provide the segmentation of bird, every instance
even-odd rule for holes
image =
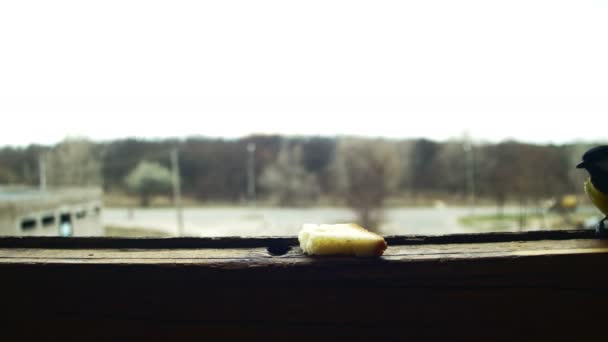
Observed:
[[[576,167],[581,169],[585,169],[589,174],[589,178],[584,182],[584,189],[591,202],[604,214],[604,218],[597,223],[596,232],[600,237],[608,237],[608,230],[606,226],[606,221],[608,218],[608,145],[603,145],[594,147],[585,152],[582,157],[582,161]]]

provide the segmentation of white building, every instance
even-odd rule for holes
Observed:
[[[0,235],[7,236],[99,236],[103,235],[103,228],[101,220],[102,203],[101,199],[102,191],[97,188],[72,188],[42,191],[30,188],[0,187]]]

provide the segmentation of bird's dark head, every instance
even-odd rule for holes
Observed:
[[[603,193],[608,194],[608,146],[596,146],[588,151],[582,157],[583,161],[577,165],[577,168],[582,168],[587,170],[590,175],[591,182],[597,189]]]
[[[585,153],[582,158],[582,162],[575,167],[586,169],[591,174],[599,172],[608,174],[608,145],[603,145],[592,148]]]

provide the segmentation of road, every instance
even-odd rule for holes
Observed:
[[[267,208],[227,207],[229,208],[187,208],[183,211],[185,236],[291,236],[296,235],[303,223],[328,223],[355,222],[355,214],[348,208]],[[433,235],[473,232],[458,223],[459,217],[471,214],[471,209],[460,207],[441,207],[439,208],[409,208],[387,209],[384,213],[384,222],[377,231],[384,235],[420,234]],[[134,209],[131,218],[126,208],[106,208],[103,213],[104,224],[126,227],[156,229],[177,236],[176,212],[172,209]],[[496,211],[493,207],[475,208],[474,214],[491,214]]]

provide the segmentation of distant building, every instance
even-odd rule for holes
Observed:
[[[19,187],[0,187],[0,235],[7,236],[98,236],[103,235],[103,228],[101,220],[102,203],[101,198],[102,193],[100,189],[94,188],[72,188],[42,191],[36,189]]]

